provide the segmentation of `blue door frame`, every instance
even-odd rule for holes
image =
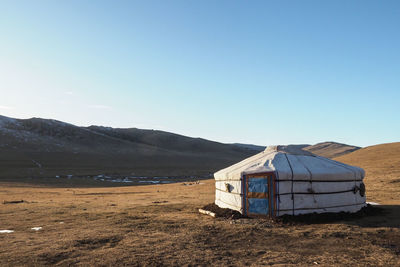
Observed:
[[[261,173],[258,173],[243,175],[242,185],[244,194],[243,201],[244,215],[251,217],[254,216],[264,216],[275,217],[276,212],[276,202],[275,197],[276,193],[275,172],[265,172]]]

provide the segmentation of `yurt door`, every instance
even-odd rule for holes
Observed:
[[[274,199],[275,187],[275,176],[274,172],[269,172],[265,173],[262,173],[245,175],[244,178],[245,183],[244,184],[246,188],[244,189],[245,195],[244,200],[245,214],[249,216],[254,215],[265,215],[273,217],[274,215],[274,207],[275,203]]]

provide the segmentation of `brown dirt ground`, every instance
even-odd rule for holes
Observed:
[[[16,232],[8,234],[0,234],[0,266],[47,265],[91,265],[104,266],[127,265],[173,265],[177,266],[210,265],[250,265],[254,266],[276,264],[286,265],[295,264],[308,265],[317,263],[323,265],[399,265],[400,255],[400,209],[398,205],[383,206],[384,212],[380,215],[351,220],[320,223],[273,224],[267,220],[245,219],[234,220],[213,218],[209,216],[198,214],[197,209],[214,200],[214,180],[206,180],[199,184],[193,183],[189,185],[177,184],[128,187],[98,188],[48,188],[3,183],[0,192],[0,229],[10,229]],[[25,200],[23,203],[3,204],[3,201]],[[35,232],[29,228],[40,226],[44,229]]]
[[[206,180],[196,183],[103,188],[33,186],[25,183],[0,182],[0,230],[9,229],[16,232],[7,234],[0,234],[0,266],[36,266],[51,265],[68,266],[72,265],[85,266],[157,266],[161,265],[184,266],[245,266],[279,265],[366,266],[400,266],[400,182],[398,184],[400,165],[394,158],[400,158],[400,153],[396,154],[386,167],[375,166],[368,156],[361,161],[362,154],[352,159],[347,158],[348,162],[367,169],[366,187],[368,200],[381,202],[381,211],[372,215],[356,218],[333,219],[326,221],[310,221],[289,223],[274,223],[269,220],[240,218],[235,220],[207,216],[198,213],[198,209],[214,201],[214,180]],[[38,231],[31,231],[31,227],[44,227]],[[6,202],[24,200],[21,204]]]

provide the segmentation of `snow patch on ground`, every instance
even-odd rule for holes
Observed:
[[[128,179],[111,179],[113,180],[108,180],[106,181],[115,182],[130,183],[134,182]]]
[[[31,230],[38,231],[42,229],[42,227],[32,227]]]
[[[0,230],[0,233],[12,233],[15,231],[13,230]]]
[[[163,183],[161,184],[173,183],[173,181],[162,181],[154,180],[156,181],[152,180],[154,181],[147,180],[143,180],[145,181],[139,181],[139,183],[145,183],[158,184]]]

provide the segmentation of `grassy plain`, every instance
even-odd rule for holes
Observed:
[[[243,219],[235,220],[214,218],[199,214],[196,209],[214,201],[214,180],[203,180],[200,184],[179,182],[175,184],[120,187],[64,187],[60,185],[47,186],[22,183],[0,182],[0,230],[9,229],[15,232],[0,235],[0,266],[54,265],[67,266],[72,265],[121,266],[156,266],[163,265],[186,266],[237,266],[287,265],[358,266],[400,266],[400,185],[398,181],[400,171],[398,143],[384,148],[391,156],[392,160],[376,162],[386,154],[376,156],[382,148],[359,150],[340,159],[346,162],[363,167],[367,172],[366,180],[368,201],[381,202],[382,214],[355,219],[317,223],[301,223],[285,224],[273,223],[267,220]],[[364,150],[369,156],[360,155],[349,157]],[[44,227],[38,231],[31,230],[32,227]],[[6,203],[19,200],[25,201],[21,203]]]

